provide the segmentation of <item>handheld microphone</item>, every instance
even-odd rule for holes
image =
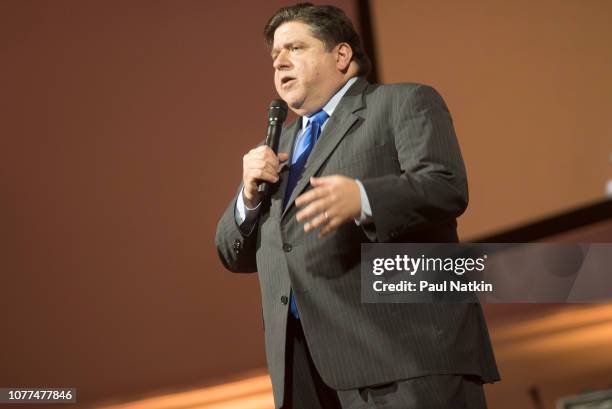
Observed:
[[[282,127],[287,115],[288,107],[285,101],[279,99],[275,99],[270,104],[268,111],[268,126],[265,144],[269,147],[277,154]],[[263,194],[264,197],[269,194],[270,187],[268,182],[261,182],[258,186],[258,192]]]

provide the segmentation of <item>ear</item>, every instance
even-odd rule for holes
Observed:
[[[348,68],[350,64],[352,59],[353,53],[352,49],[348,43],[343,43],[336,44],[336,61],[337,67],[340,71],[345,72]]]

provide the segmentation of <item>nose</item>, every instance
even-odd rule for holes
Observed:
[[[281,70],[290,67],[290,62],[286,50],[281,50],[281,51],[276,57],[273,62],[273,66],[275,70]]]

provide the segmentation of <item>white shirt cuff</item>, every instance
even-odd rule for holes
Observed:
[[[242,188],[236,200],[235,211],[235,219],[237,224],[242,232],[246,234],[250,234],[254,226],[258,216],[260,208],[261,202],[254,208],[248,208],[244,202],[243,193],[244,188]]]
[[[355,179],[358,185],[360,191],[361,205],[361,211],[359,219],[354,219],[355,223],[358,225],[371,222],[372,218],[372,212],[370,204],[364,187],[362,183],[357,179]]]

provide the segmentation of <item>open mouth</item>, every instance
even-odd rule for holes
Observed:
[[[296,80],[295,78],[291,77],[285,77],[281,78],[281,87],[284,88],[290,87]]]

